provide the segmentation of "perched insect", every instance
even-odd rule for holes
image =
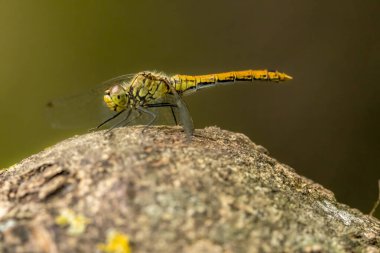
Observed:
[[[144,115],[149,117],[146,124],[148,126],[154,123],[158,114],[152,109],[165,107],[170,109],[174,123],[179,124],[174,109],[178,110],[179,119],[189,137],[193,134],[193,123],[190,114],[182,97],[193,93],[200,89],[211,87],[222,84],[231,83],[241,81],[270,81],[279,82],[293,79],[289,75],[277,71],[261,70],[248,70],[244,71],[226,72],[222,73],[203,75],[178,75],[168,76],[162,73],[146,71],[138,73],[132,76],[127,75],[116,77],[102,84],[110,86],[103,95],[103,99],[107,106],[114,114],[96,127],[96,129],[124,114],[123,120],[113,125],[111,129],[115,127],[132,123],[139,119]],[[53,101],[49,103],[49,107],[53,109],[61,104]]]

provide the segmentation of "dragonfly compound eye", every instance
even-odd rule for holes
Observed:
[[[118,85],[116,85],[105,91],[104,100],[107,105],[111,110],[116,111],[120,111],[125,110],[128,104],[128,99],[125,91],[122,86]]]

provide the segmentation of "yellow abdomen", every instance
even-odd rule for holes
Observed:
[[[293,78],[287,74],[276,71],[262,70],[246,70],[244,71],[238,71],[219,73],[215,74],[201,75],[176,75],[171,77],[174,86],[176,90],[180,93],[185,93],[208,87],[211,87],[220,84],[238,81],[252,81],[256,80],[265,81],[274,81],[276,82],[290,80]]]

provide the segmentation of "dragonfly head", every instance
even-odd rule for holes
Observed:
[[[129,99],[124,89],[121,85],[117,84],[106,90],[103,99],[107,106],[108,107],[113,111],[119,112],[124,110],[128,107]]]

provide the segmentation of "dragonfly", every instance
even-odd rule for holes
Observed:
[[[178,74],[170,76],[161,72],[149,71],[145,71],[132,75],[123,75],[109,80],[103,83],[101,87],[108,86],[103,92],[103,103],[108,110],[112,114],[91,130],[98,129],[117,118],[123,118],[118,122],[113,124],[109,130],[136,122],[145,115],[147,119],[146,126],[150,126],[156,121],[159,114],[155,109],[160,108],[167,108],[170,110],[172,119],[176,125],[181,123],[187,136],[192,137],[194,130],[194,125],[188,109],[183,97],[194,93],[203,89],[225,84],[231,84],[244,81],[264,81],[281,82],[291,80],[292,77],[282,72],[271,70],[245,70],[241,71],[234,71],[203,75],[186,75]],[[54,112],[60,110],[54,110],[66,104],[59,101],[52,101],[48,103],[48,108]]]

